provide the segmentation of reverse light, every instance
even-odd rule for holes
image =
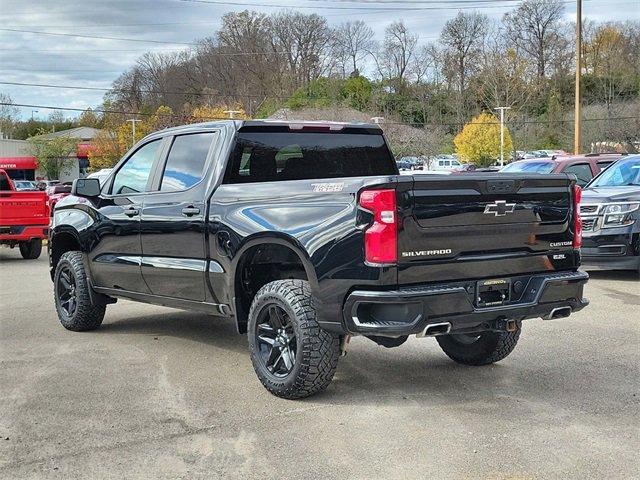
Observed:
[[[573,241],[573,248],[577,249],[581,248],[582,244],[582,222],[580,212],[580,204],[582,196],[582,190],[580,186],[574,184],[573,191],[573,220],[574,218],[573,227],[574,232]]]
[[[396,201],[396,193],[394,189],[383,189],[381,190],[365,190],[361,192],[359,200],[359,205],[364,209],[372,213],[374,217],[373,222],[365,231],[365,259],[367,263],[376,264],[395,264],[397,261],[397,224]]]

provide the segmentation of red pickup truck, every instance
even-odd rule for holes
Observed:
[[[42,248],[42,239],[47,237],[49,225],[49,207],[47,193],[40,191],[17,191],[8,175],[4,170],[0,170],[0,245],[7,245],[12,248],[18,245],[22,256],[26,259],[35,259],[40,256]]]

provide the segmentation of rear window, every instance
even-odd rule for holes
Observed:
[[[385,175],[392,175],[397,173],[395,162],[380,134],[283,132],[240,132],[225,175],[225,183],[241,183],[275,181]]]
[[[514,162],[505,167],[500,171],[507,172],[524,172],[539,173],[543,174],[550,173],[554,170],[555,164],[554,162]]]

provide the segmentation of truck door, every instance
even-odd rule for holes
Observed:
[[[92,280],[96,286],[119,289],[141,293],[150,293],[142,278],[140,267],[141,260],[140,227],[140,212],[142,205],[142,199],[149,188],[151,173],[160,153],[162,140],[158,138],[139,147],[118,169],[100,201],[97,234],[97,246],[93,249],[91,266]]]
[[[158,168],[153,190],[145,196],[141,212],[142,274],[152,294],[196,301],[205,301],[207,261],[205,243],[207,182],[205,178],[210,150],[216,132],[208,131],[174,136],[164,165]]]

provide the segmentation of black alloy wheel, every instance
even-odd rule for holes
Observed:
[[[293,324],[286,311],[278,305],[267,303],[260,313],[256,325],[256,336],[259,358],[269,372],[275,376],[281,378],[288,376],[294,368],[296,363],[297,341]]]
[[[60,308],[67,317],[73,317],[77,307],[76,279],[74,273],[70,267],[66,265],[60,270],[56,287]]]

